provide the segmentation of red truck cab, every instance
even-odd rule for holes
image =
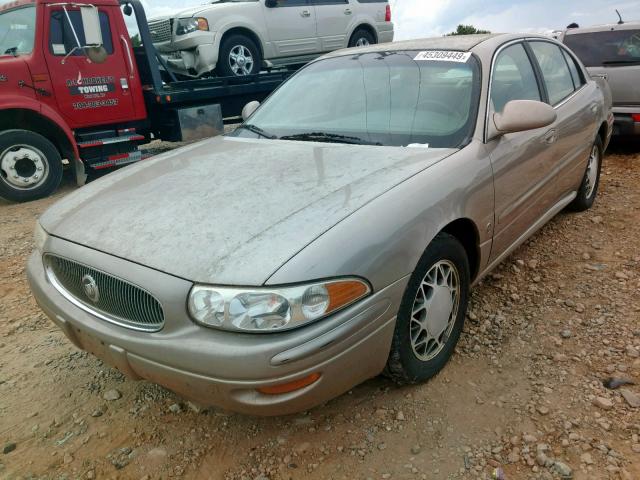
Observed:
[[[0,6],[0,32],[5,32],[0,38],[0,196],[14,201],[29,200],[49,195],[59,186],[65,159],[82,182],[86,163],[93,168],[140,159],[136,144],[145,138],[135,132],[137,123],[147,118],[147,112],[135,56],[118,0],[76,1],[70,4],[47,0],[19,0]],[[96,9],[102,36],[101,58],[97,63],[86,54],[82,6],[91,6]]]

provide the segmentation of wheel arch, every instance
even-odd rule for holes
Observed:
[[[447,224],[440,232],[448,234],[457,239],[463,245],[469,261],[470,273],[470,279],[472,283],[478,275],[480,270],[480,260],[481,258],[479,240],[479,231],[474,221],[468,218],[459,218]]]
[[[248,27],[240,26],[232,26],[223,32],[220,38],[220,47],[229,36],[236,34],[243,35],[249,38],[254,41],[260,52],[261,57],[264,61],[265,56],[264,47],[263,43],[259,35]]]
[[[365,22],[361,22],[356,25],[350,34],[348,43],[351,43],[351,41],[358,30],[365,30],[372,35],[377,44],[379,42],[377,31],[370,23]]]
[[[609,127],[607,122],[603,121],[597,133],[597,135],[600,139],[604,148],[606,148],[607,144],[607,139]]]
[[[49,140],[58,150],[62,158],[68,159],[73,166],[77,156],[75,147],[63,129],[50,119],[39,113],[33,110],[21,108],[9,108],[1,111],[0,120],[0,130],[19,129],[27,130],[41,135]]]

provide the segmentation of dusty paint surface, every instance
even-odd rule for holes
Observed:
[[[454,152],[449,149],[422,149],[221,138],[215,138],[172,152],[112,174],[70,195],[47,211],[40,220],[45,229],[56,236],[197,282],[234,285],[259,285],[297,252],[340,221],[372,200],[413,175]]]

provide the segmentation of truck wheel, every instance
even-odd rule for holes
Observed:
[[[0,196],[10,201],[21,202],[29,201],[48,196],[56,190],[61,182],[63,170],[61,157],[55,146],[43,136],[27,130],[7,130],[0,133]]]
[[[348,46],[351,47],[362,47],[378,43],[373,36],[368,30],[360,28],[355,31],[350,40]]]
[[[244,76],[258,74],[261,69],[262,60],[260,51],[253,40],[243,35],[236,34],[230,36],[224,40],[221,46],[217,69],[218,76]]]

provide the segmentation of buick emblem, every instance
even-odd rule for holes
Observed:
[[[100,298],[100,294],[98,286],[96,282],[92,276],[87,274],[82,277],[82,284],[83,290],[85,294],[93,303],[97,303]]]

